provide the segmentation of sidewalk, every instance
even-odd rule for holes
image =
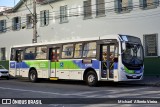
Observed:
[[[144,76],[143,80],[139,81],[131,81],[126,83],[129,84],[138,85],[142,85],[145,86],[143,85],[148,86],[159,86],[160,88],[160,76]]]

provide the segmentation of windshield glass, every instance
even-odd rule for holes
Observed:
[[[122,58],[124,63],[128,64],[135,65],[143,64],[143,49],[141,45],[140,44],[136,44],[126,43],[126,50],[124,51],[122,57],[124,58]]]

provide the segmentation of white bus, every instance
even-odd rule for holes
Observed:
[[[143,73],[144,69],[143,60],[144,58],[143,49],[140,38],[132,36],[127,35],[123,35],[117,34],[119,35],[109,35],[97,37],[83,39],[83,38],[77,40],[59,41],[47,43],[38,43],[25,45],[15,46],[11,47],[10,66],[10,75],[16,77],[28,77],[31,82],[35,82],[41,78],[47,78],[51,80],[65,79],[72,80],[84,80],[90,86],[95,86],[98,81],[115,81],[113,82],[126,81],[141,80],[143,77]]]

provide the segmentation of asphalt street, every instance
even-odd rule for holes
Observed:
[[[138,86],[130,84],[120,84],[109,82],[100,82],[100,83],[99,87],[90,87],[85,84],[85,82],[79,81],[51,81],[45,80],[41,81],[38,83],[32,83],[27,80],[17,80],[13,79],[9,80],[1,79],[0,82],[0,98],[67,98],[95,98],[143,98],[160,98],[160,89],[159,87],[147,86]],[[87,107],[92,107],[99,106],[103,107],[108,106],[117,106],[124,107],[124,106],[128,107],[132,106],[134,107],[139,105],[135,104],[109,104],[110,105],[105,104],[91,105],[93,104],[88,105],[84,104],[78,104],[77,107],[82,107],[80,106]],[[75,105],[71,104],[72,105],[66,104],[68,105],[58,104],[49,104],[44,106],[53,107],[75,107]],[[34,105],[3,105],[3,107],[27,107],[32,106]],[[145,105],[145,104],[140,105],[143,106],[152,106],[149,104]],[[154,106],[159,106],[158,104],[154,104]],[[40,107],[45,105],[40,105],[36,107]],[[1,104],[0,107],[2,106]]]

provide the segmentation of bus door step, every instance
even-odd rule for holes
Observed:
[[[50,77],[50,80],[58,80],[58,77]]]

